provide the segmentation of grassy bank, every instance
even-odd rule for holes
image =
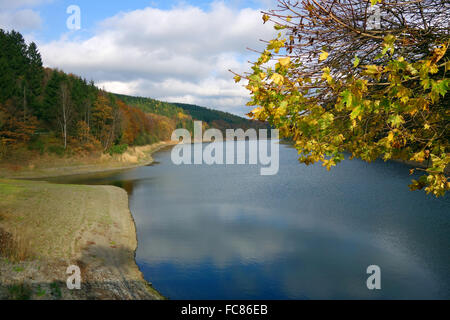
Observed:
[[[0,183],[0,299],[158,299],[162,298],[143,278],[134,260],[134,256],[137,245],[135,226],[128,208],[128,200],[126,192],[122,189],[110,186],[92,186],[58,185],[42,182],[7,180],[2,179]],[[66,286],[67,275],[66,270],[69,265],[77,265],[81,269],[82,283],[81,290],[68,290]]]

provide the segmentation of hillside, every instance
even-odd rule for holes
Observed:
[[[204,121],[207,128],[213,127],[222,130],[229,128],[261,128],[267,125],[248,120],[231,114],[192,105],[166,103],[149,98],[135,97],[110,93],[96,87],[94,83],[73,74],[68,74],[56,69],[43,68],[42,59],[36,44],[27,44],[21,34],[15,31],[7,32],[0,29],[0,88],[0,163],[26,164],[31,159],[46,155],[66,158],[120,154],[124,153],[128,147],[146,145],[170,139],[172,132],[177,128],[185,128],[192,132],[194,119]]]
[[[143,111],[147,113],[151,113],[160,115],[165,116],[170,118],[174,118],[178,117],[180,113],[184,113],[183,109],[174,105],[170,103],[160,101],[150,98],[141,97],[137,97],[119,94],[114,94],[116,97],[124,102],[128,105],[139,108]]]
[[[116,97],[131,106],[139,108],[145,112],[166,116],[172,118],[182,117],[184,115],[195,120],[202,121],[207,124],[207,127],[221,129],[219,130],[242,128],[242,129],[255,128],[268,128],[267,124],[251,120],[229,113],[196,105],[180,103],[174,103],[162,102],[151,98],[127,96],[128,95],[115,94]]]
[[[205,122],[212,127],[224,129],[233,129],[240,128],[244,129],[253,128],[261,128],[268,129],[268,124],[243,118],[229,113],[190,104],[176,103],[172,103],[176,106],[182,109],[193,118]]]

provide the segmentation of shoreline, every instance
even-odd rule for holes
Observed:
[[[94,164],[88,164],[60,166],[45,168],[28,168],[15,172],[9,171],[0,175],[0,179],[8,179],[35,180],[49,178],[65,177],[75,175],[91,174],[127,170],[152,164],[154,161],[151,155],[165,147],[171,146],[178,143],[174,141],[163,141],[157,143],[140,147],[134,147],[122,155],[116,156],[116,159],[110,159],[100,163]]]
[[[165,299],[144,277],[136,263],[137,237],[136,223],[129,207],[128,193],[123,189],[112,186],[88,186],[64,184],[56,184],[36,180],[41,179],[93,173],[120,171],[153,164],[152,154],[163,148],[178,143],[171,140],[139,148],[139,152],[146,152],[146,157],[136,163],[103,167],[96,165],[53,168],[37,172],[25,171],[10,178],[15,180],[0,179],[0,191],[13,198],[13,201],[0,202],[0,242],[3,246],[5,239],[12,239],[11,246],[23,246],[23,250],[33,252],[33,257],[15,261],[8,257],[0,259],[0,299],[66,299],[70,300],[103,299],[133,300],[137,299],[152,300],[161,300]],[[79,266],[83,275],[82,290],[68,290],[65,285],[67,277],[65,270],[71,264]],[[41,242],[32,240],[33,244],[24,245],[17,239],[34,238],[30,235],[42,233],[41,226],[45,230]],[[14,215],[23,215],[28,212],[19,229],[15,226]],[[70,253],[58,256],[51,247],[56,244]],[[10,190],[21,190],[26,188],[34,197],[21,193],[9,195]],[[29,292],[29,297],[16,297],[13,293],[17,291],[22,292]],[[70,230],[71,238],[57,232],[61,228]],[[1,211],[6,209],[14,214],[5,218]],[[73,217],[77,218],[80,225],[75,224],[70,221]],[[33,220],[37,216],[42,219],[36,224]],[[47,201],[42,201],[42,193],[47,196]],[[39,202],[39,209],[32,203]],[[40,252],[49,252],[42,256]],[[65,193],[68,197],[60,197]]]

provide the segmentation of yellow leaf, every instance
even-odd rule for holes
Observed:
[[[258,108],[253,109],[248,115],[251,117],[258,118],[263,110],[261,107],[256,107]]]
[[[261,107],[256,107],[258,108],[253,109],[251,112],[255,114],[261,112]]]
[[[266,14],[264,14],[262,18],[265,25],[265,23],[271,18]]]
[[[329,67],[327,67],[321,70],[324,72],[322,76],[322,79],[324,79],[329,83],[331,83],[333,79],[330,74],[331,71]]]
[[[433,63],[436,63],[444,57],[447,50],[447,47],[444,43],[440,48],[436,48],[434,51],[434,53],[432,59]]]
[[[323,61],[327,59],[329,54],[328,52],[324,51],[323,50],[319,57],[319,61]]]
[[[374,75],[378,74],[383,71],[383,67],[382,66],[372,65],[368,65],[364,67],[366,68],[365,73],[365,74],[370,75]]]
[[[281,65],[283,66],[287,66],[290,62],[290,57],[284,57],[286,58],[281,58],[278,60]]]
[[[388,137],[388,141],[391,142],[394,140],[394,134],[391,130],[391,132],[389,132]]]
[[[284,83],[284,79],[283,76],[277,73],[274,73],[271,77],[270,79],[275,83],[280,86]]]

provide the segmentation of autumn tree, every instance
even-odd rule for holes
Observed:
[[[114,143],[116,139],[120,134],[120,111],[116,99],[106,92],[100,91],[94,104],[92,114],[92,131],[95,136],[102,144],[105,151],[109,149]]]
[[[106,148],[107,139],[108,133],[110,129],[112,120],[112,109],[110,105],[109,106],[109,101],[106,95],[102,93],[99,93],[97,98],[94,104],[92,116],[93,130],[94,134],[98,140],[102,142],[102,145]]]
[[[450,84],[447,72],[450,67],[448,49],[450,38],[448,25],[450,10],[447,1],[429,0],[418,1],[376,0],[367,1],[345,0],[340,1],[328,0],[322,1],[307,0],[303,1],[280,1],[277,9],[263,13],[263,22],[273,21],[278,34],[276,38],[267,42],[267,46],[248,74],[235,76],[237,82],[244,78],[248,81],[246,88],[251,92],[252,100],[249,104],[257,107],[249,114],[252,118],[267,121],[279,128],[282,135],[293,140],[300,156],[299,160],[306,164],[321,162],[329,169],[344,159],[345,152],[369,162],[379,158],[408,160],[430,165],[425,169],[418,166],[415,170],[424,170],[426,174],[410,185],[412,190],[425,188],[428,193],[440,196],[450,189],[449,178],[445,171],[450,163],[449,144],[449,98],[448,91]],[[379,24],[373,24],[374,14],[378,15]]]
[[[24,114],[23,110],[15,108],[11,100],[4,104],[0,104],[0,142],[1,156],[5,156],[8,149],[13,149],[18,146],[29,142],[36,130],[38,123],[37,118],[29,114]]]

